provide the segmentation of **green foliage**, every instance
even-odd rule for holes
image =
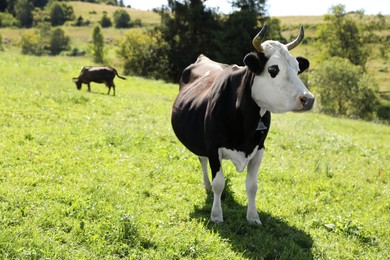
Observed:
[[[258,15],[255,10],[251,9],[241,9],[243,10],[236,11],[229,15],[222,25],[224,29],[221,37],[222,39],[218,44],[221,50],[221,62],[232,64],[243,64],[243,59],[247,53],[253,50],[252,41],[253,37],[259,32],[260,28],[259,26]]]
[[[70,6],[66,4],[61,2],[53,1],[49,6],[49,13],[50,21],[52,26],[57,26],[62,25],[67,21],[73,20],[75,18],[73,8]]]
[[[161,35],[159,31],[147,31],[139,29],[140,30],[133,30],[129,31],[120,43],[117,52],[118,58],[122,60],[125,74],[137,75],[139,76],[156,78],[167,79],[168,70],[167,72],[168,62],[165,55],[166,51],[163,49],[167,47],[161,40]]]
[[[64,29],[58,28],[52,30],[50,24],[46,23],[42,23],[35,32],[31,31],[24,34],[21,39],[20,44],[22,54],[39,55],[47,54],[56,55],[62,51],[70,49],[70,37],[66,35]]]
[[[123,9],[119,9],[114,12],[114,20],[115,28],[129,28],[131,25],[130,21],[131,21],[130,15],[124,10]]]
[[[58,55],[61,51],[68,50],[69,50],[70,46],[69,47],[70,40],[69,36],[66,36],[64,30],[60,28],[56,28],[52,31],[50,41],[50,54],[53,55]]]
[[[333,57],[317,66],[313,84],[320,97],[320,108],[323,112],[334,115],[342,115],[355,118],[373,119],[378,105],[378,98],[376,94],[377,90],[372,80],[363,70],[360,66],[353,65],[349,60],[337,57]]]
[[[170,111],[178,89],[177,85],[131,77],[125,81],[117,80],[117,97],[108,97],[104,86],[96,84],[91,89],[100,95],[77,90],[71,80],[89,60],[84,58],[25,56],[9,52],[0,52],[0,75],[3,85],[0,89],[0,96],[5,97],[0,104],[0,167],[0,258],[13,259],[241,259],[390,259],[389,173],[390,127],[356,120],[339,119],[313,113],[291,113],[273,116],[271,130],[266,141],[266,152],[259,174],[259,190],[256,202],[263,225],[259,227],[249,226],[245,219],[247,201],[245,191],[245,173],[237,173],[232,163],[224,162],[224,171],[228,179],[226,195],[222,203],[225,219],[224,224],[216,225],[209,222],[212,199],[204,190],[199,162],[175,137],[170,124]]]
[[[103,28],[107,28],[112,26],[112,22],[110,18],[107,15],[107,13],[104,13],[100,21],[99,22],[102,27]]]
[[[41,43],[41,38],[35,33],[31,32],[27,32],[22,35],[21,40],[19,44],[21,48],[21,54],[38,55],[42,55],[43,51],[43,47]]]
[[[30,0],[18,0],[15,5],[14,7],[15,13],[15,17],[19,20],[21,28],[22,27],[31,27],[33,23],[33,11],[34,7]]]
[[[94,27],[92,38],[93,39],[93,43],[92,50],[93,54],[94,62],[99,63],[103,63],[104,59],[104,37],[101,31],[101,29],[99,25]]]
[[[80,15],[75,21],[73,24],[75,26],[87,26],[91,23],[90,22],[89,20],[86,20]]]
[[[18,20],[10,14],[8,13],[0,13],[0,27],[7,27],[18,26],[19,24]]]
[[[328,57],[333,57],[335,56],[345,58],[351,61],[353,64],[365,67],[368,58],[370,54],[370,50],[367,43],[378,42],[378,37],[375,32],[384,28],[385,20],[383,16],[379,15],[370,19],[364,17],[364,12],[346,13],[345,5],[336,5],[331,8],[331,14],[325,15],[324,19],[326,23],[319,27],[319,40],[326,48]]]
[[[168,6],[171,11],[165,10],[160,11],[162,21],[161,24],[162,37],[169,47],[167,51],[168,62],[170,66],[168,69],[169,75],[170,80],[178,81],[183,69],[191,63],[195,61],[198,56],[203,53],[211,58],[215,58],[217,54],[217,44],[218,26],[215,13],[205,7],[203,1],[199,0],[187,0],[182,2],[174,1],[168,1]]]

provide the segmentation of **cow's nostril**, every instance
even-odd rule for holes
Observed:
[[[314,101],[315,100],[314,96],[313,96],[303,95],[305,96],[301,96],[300,99],[301,102],[303,107],[303,110],[309,110],[313,107]]]

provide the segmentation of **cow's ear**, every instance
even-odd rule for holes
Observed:
[[[264,53],[259,53],[251,52],[245,56],[243,61],[246,66],[254,73],[257,75],[259,75],[263,70],[268,59],[265,57]]]
[[[303,72],[309,68],[310,64],[310,63],[306,58],[300,57],[296,57],[297,60],[299,64],[299,71],[298,75],[299,74]]]

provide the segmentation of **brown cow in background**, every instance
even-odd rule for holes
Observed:
[[[116,75],[120,78],[125,80],[126,78],[119,76],[117,72],[115,68],[110,67],[90,66],[85,66],[81,71],[79,76],[77,78],[73,78],[73,80],[76,84],[77,89],[80,90],[82,86],[82,82],[83,83],[88,85],[88,89],[89,93],[91,90],[90,86],[90,82],[103,83],[105,83],[108,88],[108,95],[110,94],[111,86],[113,89],[113,94],[115,97],[115,85],[113,81]]]

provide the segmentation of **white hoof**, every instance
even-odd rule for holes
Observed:
[[[211,216],[211,222],[215,224],[219,224],[223,223],[223,218],[215,217]]]
[[[262,224],[259,218],[256,219],[256,218],[252,219],[247,219],[248,223],[251,225],[259,226],[262,225]]]
[[[222,210],[215,212],[212,211],[211,214],[210,219],[211,217],[211,222],[216,224],[223,223],[223,217]]]

